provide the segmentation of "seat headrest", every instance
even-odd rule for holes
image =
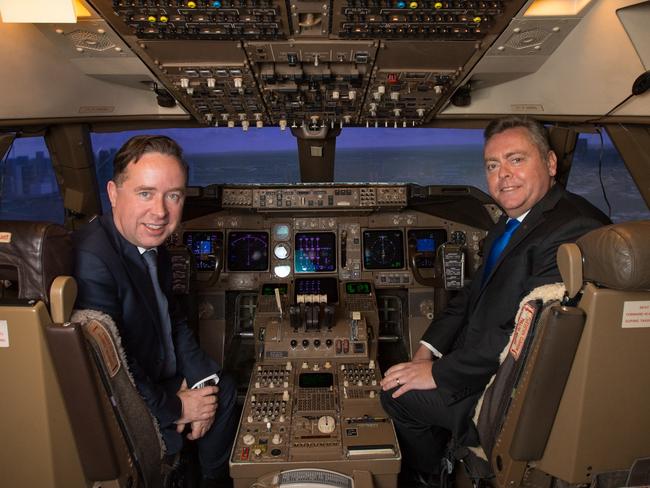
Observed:
[[[57,224],[45,222],[11,221],[0,221],[0,279],[18,281],[18,298],[42,300],[49,304],[49,293],[52,282],[58,275],[72,275],[73,269],[73,252],[71,240],[69,233],[65,228]]]
[[[606,287],[621,290],[645,290],[650,289],[650,220],[645,220],[611,225],[593,230],[575,241],[582,254],[582,273],[585,281],[590,281]]]

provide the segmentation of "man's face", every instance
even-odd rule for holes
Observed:
[[[174,157],[155,152],[144,154],[136,163],[130,162],[122,176],[121,184],[117,185],[114,181],[108,181],[107,188],[113,212],[113,217],[116,227],[123,237],[133,244],[145,248],[160,246],[174,230],[180,222],[184,200],[186,177],[183,167]]]
[[[516,218],[532,208],[548,191],[552,185],[553,177],[556,173],[557,159],[553,151],[549,151],[545,159],[541,158],[538,148],[534,145],[527,129],[522,127],[516,127],[504,131],[495,135],[489,139],[484,149],[484,155],[486,175],[489,193],[507,214],[510,218]]]

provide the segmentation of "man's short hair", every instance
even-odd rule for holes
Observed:
[[[542,160],[546,160],[549,152],[551,150],[548,131],[540,122],[532,118],[524,116],[510,116],[502,118],[494,119],[486,127],[484,133],[485,144],[494,136],[509,129],[521,127],[527,129],[530,136],[531,140],[538,150]]]
[[[141,157],[148,153],[158,153],[174,157],[181,164],[187,179],[188,173],[188,166],[183,157],[181,147],[172,139],[166,136],[158,135],[139,135],[131,138],[119,149],[114,158],[113,165],[113,180],[117,185],[121,184],[124,178],[124,173],[129,163],[137,163]]]

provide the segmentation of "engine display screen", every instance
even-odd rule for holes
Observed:
[[[415,241],[415,249],[419,254],[416,258],[416,263],[419,268],[433,268],[435,260],[435,253],[440,245],[447,241],[447,231],[444,229],[412,229],[408,231],[408,237],[410,245]]]
[[[264,271],[268,269],[269,262],[268,249],[269,237],[267,232],[251,231],[237,231],[228,233],[228,243],[227,247],[228,255],[228,271]]]
[[[404,267],[404,257],[403,234],[402,230],[365,230],[363,233],[363,252],[364,268],[372,270],[391,269],[400,269]]]
[[[192,231],[183,233],[183,242],[190,250],[194,257],[195,269],[201,271],[214,270],[216,263],[216,258],[222,253],[223,245],[223,232],[212,232]]]
[[[294,264],[296,273],[305,273],[330,272],[336,270],[336,235],[332,232],[317,232],[315,233],[296,233],[295,238],[295,243]]]
[[[295,295],[309,295],[313,294],[318,295],[327,295],[327,303],[333,304],[338,302],[338,282],[337,278],[329,277],[327,278],[297,278],[295,281]]]

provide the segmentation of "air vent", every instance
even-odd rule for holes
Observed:
[[[101,33],[82,30],[75,30],[65,35],[72,41],[72,43],[76,49],[80,49],[99,52],[115,49],[117,46],[116,42],[105,33]]]
[[[505,44],[508,48],[517,49],[526,49],[543,44],[551,35],[551,32],[541,28],[535,28],[529,30],[518,32],[512,35]]]

